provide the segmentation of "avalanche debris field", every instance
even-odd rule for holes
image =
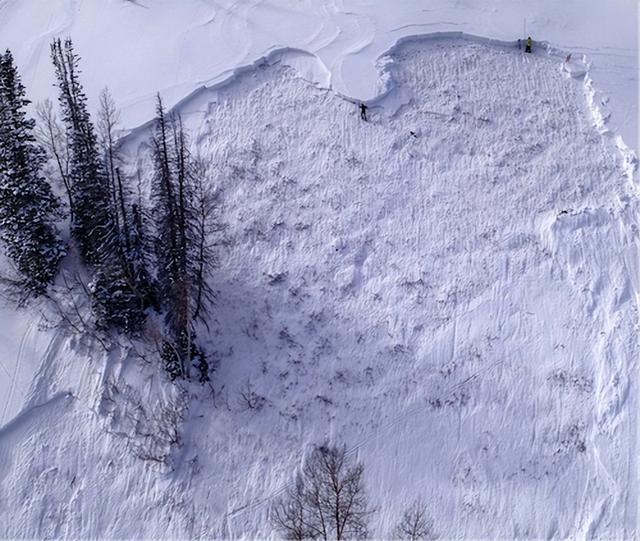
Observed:
[[[156,537],[267,536],[273,532],[267,518],[270,503],[291,480],[309,445],[330,439],[345,445],[364,462],[374,537],[387,537],[408,503],[422,496],[441,538],[585,537],[630,538],[636,529],[637,485],[635,434],[638,343],[637,189],[623,170],[610,140],[597,131],[583,78],[566,75],[560,58],[541,52],[527,56],[516,48],[454,39],[411,40],[394,48],[380,67],[389,93],[369,106],[369,122],[360,121],[356,103],[309,82],[282,61],[263,62],[216,87],[202,91],[178,105],[196,154],[213,164],[223,230],[215,235],[220,265],[211,283],[218,295],[208,341],[217,369],[214,375],[215,401],[207,389],[167,390],[162,375],[124,349],[107,355],[55,335],[30,392],[30,406],[0,431],[0,531],[6,537]],[[149,162],[148,129],[140,129],[124,143],[133,170]],[[179,446],[162,437],[142,438],[139,433],[160,433],[167,420],[161,411],[183,407]],[[257,398],[252,409],[240,399],[242,391]]]

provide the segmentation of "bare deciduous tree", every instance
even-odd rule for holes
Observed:
[[[428,517],[426,505],[420,500],[416,500],[406,509],[401,520],[397,526],[394,535],[395,538],[415,541],[424,539],[427,540],[437,539],[437,535],[433,531],[433,521]]]
[[[36,130],[36,137],[39,143],[45,150],[49,158],[55,162],[57,172],[64,186],[68,201],[69,210],[71,219],[73,219],[74,208],[69,175],[70,171],[69,138],[68,134],[56,117],[51,100],[48,99],[36,106],[36,113],[39,120]]]
[[[346,452],[346,447],[320,446],[314,449],[301,471],[296,477],[295,483],[273,507],[272,522],[287,539],[299,540],[304,539],[362,539],[367,537],[367,520],[371,512],[368,509],[363,479],[364,465],[359,462],[352,465]]]
[[[116,229],[119,235],[123,237],[125,245],[130,235],[128,228],[128,219],[125,204],[125,197],[123,185],[119,172],[120,158],[116,148],[116,134],[120,118],[120,114],[112,97],[106,86],[101,92],[99,97],[98,132],[98,139],[103,157],[105,169],[108,177]]]
[[[238,399],[240,407],[245,410],[256,410],[258,411],[262,409],[266,402],[266,398],[256,392],[250,380],[248,378],[239,392],[239,399]]]

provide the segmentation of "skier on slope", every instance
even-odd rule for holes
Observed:
[[[529,36],[527,39],[525,50],[526,53],[532,53],[532,38]]]
[[[364,103],[360,103],[360,115],[362,120],[367,121],[367,118],[366,113],[368,108]]]

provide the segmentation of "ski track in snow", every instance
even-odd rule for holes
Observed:
[[[35,329],[37,332],[37,323],[34,319],[27,327],[22,336],[16,358],[14,362],[14,368],[12,374],[7,373],[10,379],[9,390],[2,412],[2,422],[0,426],[5,422],[7,410],[12,401],[15,390],[17,386],[17,382],[16,381],[19,370],[24,361],[25,344],[29,341]],[[24,392],[21,392],[24,397]]]
[[[105,354],[57,335],[49,346],[25,410],[0,432],[0,537],[154,537],[269,536],[268,507],[286,488],[309,445],[329,439],[346,443],[351,453],[365,462],[368,492],[378,511],[371,527],[375,536],[387,536],[410,500],[422,495],[441,537],[498,538],[634,537],[637,518],[635,423],[637,338],[637,194],[633,161],[622,164],[587,84],[566,75],[556,57],[541,55],[526,56],[513,48],[453,39],[400,43],[381,64],[387,93],[370,106],[370,123],[360,122],[355,104],[333,92],[313,85],[276,58],[241,72],[224,85],[195,93],[176,107],[193,133],[193,149],[213,162],[222,200],[221,217],[227,228],[218,246],[221,264],[211,284],[219,293],[210,345],[216,370],[217,408],[207,396],[193,402],[172,471],[141,458],[136,435],[155,427],[154,407],[178,399],[150,368],[128,359],[126,350]],[[124,146],[132,162],[148,161],[148,127],[135,131]],[[237,393],[248,379],[268,401],[261,411],[245,411]],[[156,453],[171,449],[161,440],[142,440]]]

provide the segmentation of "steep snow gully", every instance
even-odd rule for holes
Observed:
[[[124,347],[105,355],[90,344],[56,336],[31,387],[27,407],[0,430],[0,537],[248,537],[272,535],[268,506],[286,486],[309,445],[329,439],[343,443],[365,463],[374,537],[388,537],[406,504],[422,496],[441,538],[633,538],[637,532],[637,490],[638,204],[635,157],[607,129],[585,65],[564,63],[564,54],[543,50],[527,56],[514,45],[457,36],[405,39],[380,60],[380,98],[370,101],[370,122],[361,122],[354,102],[324,87],[311,56],[291,51],[275,53],[214,87],[200,89],[175,107],[191,131],[193,151],[214,164],[224,232],[216,239],[221,264],[211,283],[219,293],[208,346],[217,365],[214,396],[196,386],[180,391]],[[123,145],[131,166],[148,182],[148,124],[132,132]],[[248,387],[263,399],[261,408],[248,409],[238,397]]]

